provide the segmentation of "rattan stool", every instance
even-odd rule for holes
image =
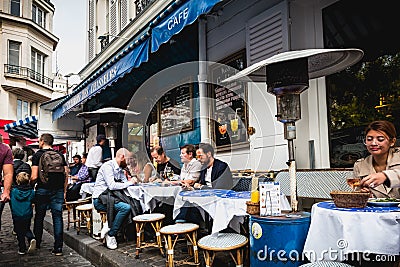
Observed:
[[[165,226],[160,229],[160,233],[162,234],[164,239],[167,252],[166,267],[173,267],[174,265],[174,247],[178,239],[179,235],[184,235],[189,243],[190,243],[190,247],[188,249],[189,253],[193,258],[193,262],[189,262],[189,258],[184,260],[175,262],[178,265],[183,264],[200,265],[198,254],[197,241],[197,231],[199,227],[197,224],[189,223],[179,223],[177,224]]]
[[[101,222],[101,229],[103,228],[105,223],[107,223],[107,212],[105,211],[99,211]]]
[[[91,235],[91,226],[92,214],[93,204],[83,204],[85,205],[80,205],[76,207],[78,214],[79,221],[77,229],[77,234],[79,234],[80,233],[81,225],[82,222],[85,222],[85,226],[88,230],[88,234]]]
[[[74,228],[76,228],[76,222],[79,222],[79,217],[77,220],[76,215],[76,207],[80,205],[82,205],[86,203],[89,203],[89,200],[85,201],[80,200],[78,201],[66,201],[65,204],[67,211],[67,230],[69,230],[70,224],[74,223]],[[73,219],[71,221],[71,211]]]
[[[136,253],[135,258],[139,258],[139,254],[142,249],[148,247],[158,247],[163,257],[165,255],[162,247],[162,243],[160,234],[160,230],[162,225],[163,220],[165,217],[165,215],[160,213],[151,213],[149,214],[144,214],[136,216],[133,219],[136,225],[136,233],[137,237],[136,248]],[[145,243],[141,241],[144,240],[144,228],[146,223],[150,223],[155,232],[156,238],[155,243]]]
[[[247,245],[248,241],[247,237],[239,234],[233,233],[219,233],[214,235],[208,235],[204,237],[199,240],[198,245],[203,250],[205,261],[206,267],[211,267],[213,263],[215,257],[215,253],[219,251],[229,251],[229,252],[237,267],[243,267],[243,248]]]

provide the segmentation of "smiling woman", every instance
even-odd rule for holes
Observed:
[[[384,198],[388,197],[395,198],[400,198],[400,150],[394,147],[396,140],[396,131],[394,126],[391,122],[385,121],[374,121],[368,125],[365,131],[365,144],[370,156],[359,160],[354,164],[354,173],[355,177],[362,177],[360,185],[362,188],[361,190],[365,192],[371,192],[376,198]]]

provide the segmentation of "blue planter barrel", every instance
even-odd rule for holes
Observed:
[[[306,212],[300,212],[296,213],[291,213],[286,216],[284,215],[275,217],[271,217],[250,216],[249,232],[250,234],[250,267],[264,266],[276,266],[295,267],[300,266],[303,262],[302,254],[310,223],[310,213]]]

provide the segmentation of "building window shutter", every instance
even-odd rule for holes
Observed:
[[[95,56],[95,44],[96,40],[95,31],[95,4],[94,0],[90,0],[89,3],[89,22],[88,41],[88,51],[89,61],[93,59]]]
[[[125,28],[127,25],[129,21],[128,14],[129,14],[128,9],[128,0],[121,0],[120,3],[120,8],[121,26],[121,30]]]
[[[277,54],[278,53],[286,51],[289,49],[288,26],[288,20],[287,3],[285,1],[269,9],[248,21],[246,28],[246,41],[248,66]]]
[[[116,36],[118,31],[117,27],[118,23],[117,18],[117,1],[111,1],[110,12],[110,27],[109,32],[111,36],[110,35],[110,39],[114,39],[114,37],[112,35]]]

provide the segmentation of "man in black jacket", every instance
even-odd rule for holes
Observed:
[[[197,159],[202,163],[202,169],[200,173],[199,183],[194,184],[194,189],[232,189],[233,185],[232,173],[227,163],[224,162],[215,158],[214,157],[214,148],[210,144],[204,143],[200,143],[198,148],[196,152]]]

